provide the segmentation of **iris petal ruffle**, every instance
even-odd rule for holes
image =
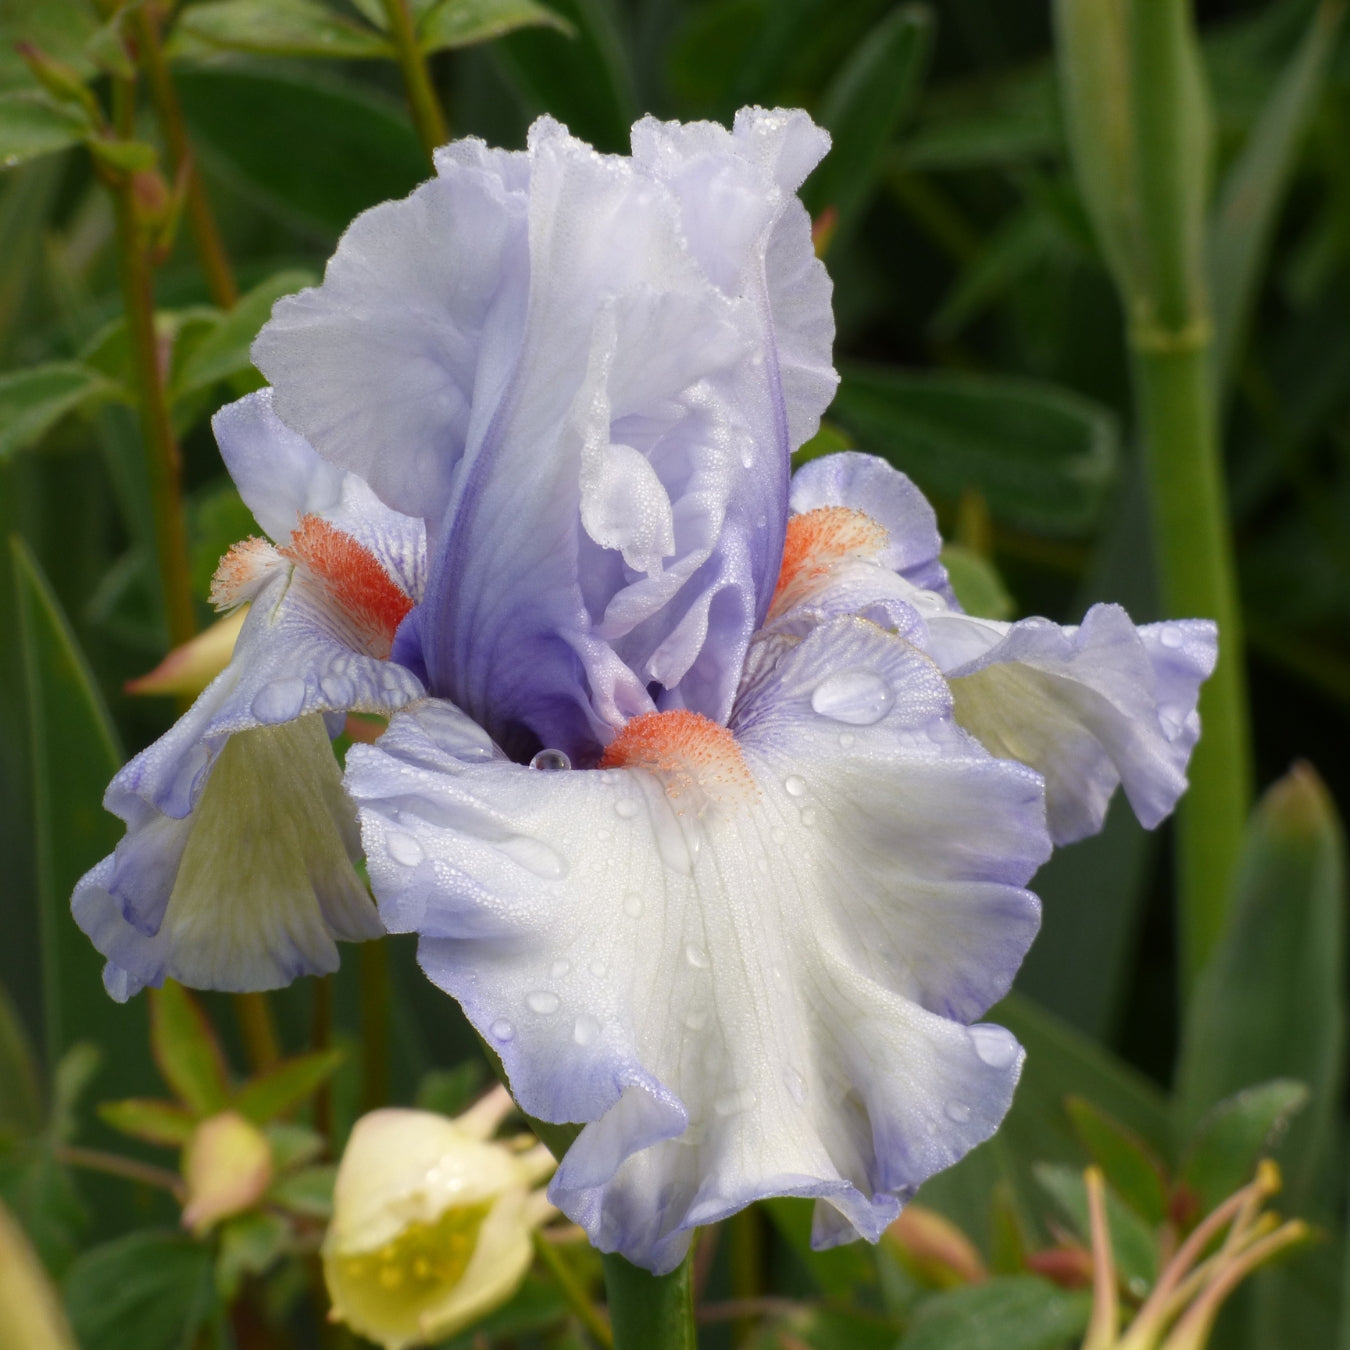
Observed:
[[[781,544],[788,452],[812,431],[833,390],[829,283],[811,248],[808,218],[792,193],[827,143],[803,114],[743,112],[734,129],[639,122],[631,159],[599,156],[546,117],[532,127],[527,151],[511,155],[466,140],[437,153],[438,177],[403,202],[375,207],[350,227],[320,287],[279,303],[254,355],[276,386],[276,409],[329,460],[364,475],[384,502],[427,519],[434,559],[418,635],[432,691],[451,698],[517,752],[532,738],[582,758],[596,754],[619,724],[653,706],[649,686],[680,687],[678,702],[724,720]]]
[[[821,1243],[878,1234],[917,1185],[991,1133],[1005,1112],[1020,1065],[1020,1049],[1002,1029],[967,1025],[1005,992],[1038,923],[1038,903],[1022,886],[1048,853],[1041,780],[1031,770],[991,756],[952,722],[946,683],[916,648],[859,619],[839,619],[758,662],[731,720],[753,784],[746,796],[682,815],[657,778],[635,768],[548,774],[509,764],[457,709],[430,700],[396,716],[381,742],[350,751],[346,785],[360,809],[369,868],[387,927],[420,933],[419,960],[499,1052],[522,1107],[545,1120],[589,1122],[563,1161],[550,1195],[601,1246],[660,1272],[677,1264],[694,1229],[769,1194],[817,1197]]]

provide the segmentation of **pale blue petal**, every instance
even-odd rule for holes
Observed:
[[[763,643],[732,719],[753,786],[683,815],[656,778],[637,770],[540,772],[509,763],[457,709],[430,701],[396,715],[381,742],[349,752],[347,786],[360,808],[370,875],[390,930],[418,930],[423,968],[454,997],[501,1057],[522,1107],[544,1119],[590,1122],[560,1167],[551,1195],[597,1244],[658,1271],[674,1267],[696,1227],[774,1193],[817,1197],[856,1232],[873,1238],[917,1183],[989,1135],[1006,1109],[1022,1057],[1008,1033],[965,1025],[1005,992],[1039,920],[1036,899],[1021,888],[1048,852],[1041,779],[1026,768],[993,758],[952,723],[945,681],[914,647],[861,620],[841,619],[800,640]]]

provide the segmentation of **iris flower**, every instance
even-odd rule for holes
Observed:
[[[933,511],[906,477],[877,459],[851,452],[788,468],[833,395],[831,290],[796,191],[829,142],[803,113],[744,110],[732,128],[639,121],[629,157],[601,156],[542,118],[521,153],[461,141],[440,151],[433,181],[353,223],[318,287],[279,303],[253,352],[274,387],[220,413],[216,428],[231,471],[271,541],[246,541],[221,564],[218,599],[253,602],[231,665],[176,728],[117,775],[108,799],[130,831],[76,892],[76,915],[109,959],[109,988],[120,997],[167,974],[217,987],[257,987],[332,965],[334,937],[367,937],[378,927],[352,878],[354,810],[383,927],[419,935],[419,960],[499,1055],[518,1103],[535,1118],[584,1125],[555,1174],[549,1197],[602,1248],[662,1273],[681,1260],[693,1230],[771,1194],[814,1197],[817,1245],[879,1235],[921,1183],[993,1133],[1007,1109],[1024,1056],[1010,1032],[978,1020],[1007,990],[1040,920],[1028,881],[1056,843],[1093,833],[1118,782],[1148,826],[1174,806],[1197,733],[1196,694],[1215,657],[1214,626],[1196,621],[1136,628],[1116,606],[1096,606],[1078,628],[967,617],[948,588]],[[348,751],[343,792],[325,758],[321,718],[353,707],[393,714],[382,738]],[[292,822],[286,838],[258,839],[237,812]]]

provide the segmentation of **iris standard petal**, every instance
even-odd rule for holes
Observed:
[[[822,1201],[821,1241],[879,1233],[914,1187],[991,1133],[1008,1105],[1021,1053],[1006,1031],[966,1025],[1004,992],[1038,924],[1038,902],[1021,887],[1048,853],[1041,781],[1031,770],[992,757],[953,724],[944,680],[917,649],[861,620],[843,619],[760,653],[727,730],[688,714],[666,713],[641,727],[682,726],[692,740],[674,758],[642,760],[642,732],[625,767],[546,773],[505,762],[454,708],[427,702],[396,716],[382,741],[350,752],[346,785],[359,805],[370,873],[389,928],[421,933],[420,960],[500,1053],[521,1106],[544,1119],[590,1122],[564,1159],[550,1194],[599,1244],[657,1271],[675,1266],[693,1230],[768,1194],[812,1195]]]

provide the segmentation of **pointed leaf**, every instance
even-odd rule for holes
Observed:
[[[1249,822],[1225,931],[1200,980],[1184,1027],[1177,1080],[1181,1126],[1187,1132],[1211,1106],[1254,1082],[1290,1077],[1308,1085],[1309,1109],[1292,1126],[1286,1159],[1289,1190],[1296,1200],[1322,1194],[1321,1175],[1343,1091],[1345,1037],[1344,842],[1334,804],[1313,768],[1301,763],[1266,793]]]
[[[486,42],[523,27],[547,25],[571,37],[575,30],[564,18],[534,0],[441,0],[427,11],[419,24],[418,45],[424,54]]]
[[[1048,1282],[1028,1275],[994,1278],[983,1284],[956,1289],[933,1296],[920,1306],[897,1350],[1059,1350],[1067,1341],[1083,1333],[1092,1307],[1089,1294],[1065,1291]]]
[[[382,57],[393,60],[396,54],[391,43],[379,33],[344,18],[316,0],[213,0],[184,8],[167,48],[169,56],[198,55],[202,47],[277,56],[353,59]]]
[[[314,1052],[283,1061],[264,1074],[249,1081],[237,1091],[231,1104],[235,1109],[257,1124],[263,1124],[300,1103],[326,1081],[341,1063],[344,1057],[340,1049]]]
[[[331,1217],[336,1170],[336,1165],[320,1165],[303,1168],[280,1177],[270,1187],[267,1197],[269,1201],[301,1216],[324,1219]]]
[[[41,94],[26,91],[0,96],[0,168],[10,168],[33,158],[65,149],[82,142],[91,129],[80,113],[66,106],[54,103]]]
[[[223,1302],[232,1302],[237,1296],[244,1278],[249,1275],[261,1275],[286,1252],[291,1242],[291,1227],[281,1216],[262,1212],[251,1212],[232,1219],[222,1227],[215,1274],[216,1288]]]
[[[1324,83],[1345,7],[1336,0],[1323,0],[1314,14],[1307,33],[1271,91],[1244,148],[1224,178],[1208,229],[1208,276],[1214,328],[1212,363],[1214,383],[1222,398],[1231,383],[1270,242],[1302,138]]]
[[[214,1033],[200,1006],[187,990],[173,980],[165,980],[163,987],[149,991],[151,1014],[151,1042],[156,1062],[166,1082],[186,1107],[199,1116],[211,1115],[224,1109],[228,1104],[230,1093],[228,1078],[222,1054]]]
[[[177,1103],[152,1099],[128,1099],[100,1103],[97,1109],[99,1117],[113,1129],[153,1144],[178,1147],[186,1144],[193,1132],[196,1122],[194,1115]]]
[[[0,376],[0,461],[10,454],[36,444],[64,415],[83,407],[90,407],[119,393],[118,386],[101,373],[87,366],[70,361],[30,367]]]
[[[1199,1214],[1211,1210],[1250,1179],[1260,1157],[1271,1152],[1287,1131],[1292,1118],[1308,1103],[1309,1093],[1305,1085],[1292,1080],[1277,1080],[1249,1088],[1217,1104],[1202,1118],[1184,1156],[1179,1177],[1197,1199]]]
[[[6,990],[0,985],[0,1145],[8,1138],[35,1135],[42,1128],[44,1112],[36,1062],[27,1033]]]
[[[1141,1297],[1152,1284],[1157,1273],[1158,1253],[1153,1231],[1108,1187],[1105,1194],[1107,1215],[1116,1265],[1130,1292]],[[1071,1223],[1077,1236],[1085,1246],[1090,1245],[1090,1228],[1087,1190],[1082,1173],[1073,1167],[1057,1164],[1039,1164],[1034,1169],[1036,1179]]]
[[[1101,1168],[1112,1189],[1141,1217],[1151,1224],[1160,1224],[1167,1216],[1167,1191],[1163,1165],[1151,1148],[1133,1132],[1099,1108],[1080,1097],[1070,1097],[1065,1105],[1075,1130],[1092,1160]]]
[[[818,119],[830,133],[835,147],[811,179],[806,198],[814,214],[826,206],[834,206],[840,215],[835,238],[845,240],[874,189],[885,151],[900,124],[914,104],[928,64],[934,24],[932,12],[926,7],[908,4],[889,13],[866,36],[824,94]]]
[[[1094,524],[1105,502],[1118,460],[1118,433],[1114,419],[1105,408],[1059,387],[1015,379],[947,373],[934,374],[841,363],[843,377],[832,415],[855,434],[859,448],[883,455],[932,495],[952,499],[971,489],[984,496],[994,517],[1029,529],[1059,534],[1084,532]]]

